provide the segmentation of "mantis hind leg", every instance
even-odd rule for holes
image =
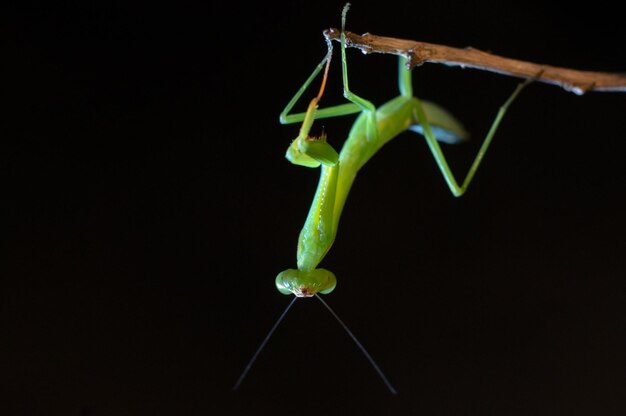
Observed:
[[[423,126],[423,132],[430,149],[441,172],[447,184],[454,196],[458,197],[464,194],[472,180],[501,122],[509,107],[524,87],[530,83],[533,79],[528,79],[518,85],[511,95],[500,108],[466,176],[461,185],[459,185],[448,165],[440,146],[436,139],[425,115],[424,109],[418,99],[415,108],[418,119]]]

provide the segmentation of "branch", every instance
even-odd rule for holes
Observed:
[[[409,70],[426,62],[478,69],[523,78],[530,79],[559,86],[570,92],[581,95],[590,91],[617,92],[626,92],[626,74],[576,70],[516,60],[495,55],[472,48],[464,49],[429,43],[379,36],[367,33],[363,35],[359,35],[346,31],[346,46],[360,49],[364,54],[375,53],[392,54],[406,57]],[[341,31],[332,28],[324,31],[324,36],[329,40],[340,41]]]

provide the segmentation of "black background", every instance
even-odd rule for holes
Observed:
[[[2,146],[4,246],[0,315],[0,413],[8,415],[307,414],[325,415],[346,413],[455,415],[590,414],[617,415],[626,412],[624,233],[626,229],[624,95],[599,93],[577,96],[544,83],[529,86],[511,108],[469,192],[459,200],[450,195],[421,137],[407,132],[389,144],[362,170],[348,199],[336,244],[322,264],[338,275],[338,287],[327,299],[377,360],[400,393],[393,398],[346,335],[316,300],[299,300],[237,393],[230,390],[248,359],[289,300],[273,288],[275,273],[295,265],[295,244],[316,184],[318,172],[288,164],[283,154],[299,127],[279,125],[278,113],[326,52],[321,30],[339,25],[342,2],[231,3],[154,3],[118,5],[78,1],[55,5],[26,1],[2,14],[4,54]],[[350,30],[487,50],[511,57],[583,69],[625,71],[623,15],[596,1],[582,9],[520,2],[355,2],[347,18]],[[444,148],[458,177],[465,172],[496,111],[517,84],[514,78],[427,64],[414,72],[416,95],[442,104],[462,120],[475,139],[469,144]],[[349,51],[351,89],[378,104],[396,95],[396,58]],[[345,137],[353,117],[320,121],[336,148]],[[342,102],[336,60],[324,104]]]

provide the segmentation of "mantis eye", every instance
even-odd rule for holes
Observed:
[[[275,281],[277,289],[283,294],[287,295],[292,294],[298,297],[311,297],[318,293],[327,294],[333,291],[336,285],[336,277],[333,273],[325,269],[315,269],[311,271],[304,271],[296,269],[288,269],[278,274]]]

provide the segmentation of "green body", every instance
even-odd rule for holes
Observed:
[[[383,105],[374,113],[376,129],[368,128],[371,115],[365,112],[358,116],[340,153],[338,163],[332,166],[322,164],[319,184],[308,216],[299,238],[297,257],[298,270],[309,271],[314,270],[326,254],[334,242],[340,217],[350,190],[358,172],[383,145],[420,122],[417,115],[418,100],[414,97],[399,96]],[[425,109],[436,108],[433,104],[421,102]],[[464,134],[460,124],[454,126],[459,133]]]
[[[399,83],[400,95],[378,108],[368,101],[351,92],[348,85],[345,39],[342,32],[341,43],[344,96],[351,102],[330,108],[317,109],[319,96],[312,101],[306,113],[292,115],[288,113],[331,56],[330,44],[329,55],[320,64],[287,106],[281,115],[282,124],[303,121],[300,134],[289,147],[287,157],[292,163],[312,168],[321,167],[321,177],[309,213],[299,237],[297,255],[297,269],[289,269],[282,272],[276,277],[276,285],[281,293],[305,297],[312,296],[316,293],[330,293],[336,285],[336,278],[329,270],[316,269],[331,247],[336,236],[339,220],[349,192],[358,172],[383,145],[400,134],[408,130],[423,134],[437,164],[453,194],[458,197],[465,192],[479,165],[507,108],[525,84],[520,84],[498,113],[473,163],[462,184],[458,184],[449,167],[438,142],[457,143],[465,140],[467,135],[460,123],[444,109],[433,103],[422,101],[413,96],[410,72],[403,57],[399,61]],[[311,138],[308,134],[314,119],[352,114],[360,112],[338,156],[324,138]]]

